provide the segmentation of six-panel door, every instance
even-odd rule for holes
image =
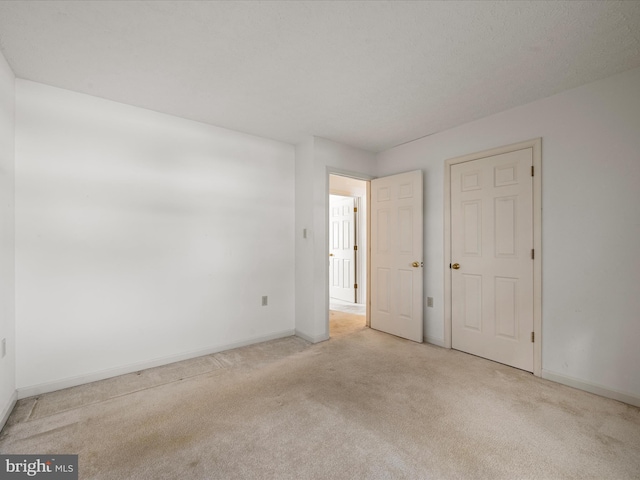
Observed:
[[[533,345],[531,338],[533,327],[533,185],[531,172],[532,148],[496,155],[451,166],[451,262],[459,264],[459,268],[452,271],[452,348],[464,351],[528,371],[533,371]]]
[[[415,171],[402,174],[375,179],[371,183],[371,327],[398,336],[418,342],[423,342],[423,324],[422,295],[423,275],[422,264],[423,256],[422,171]]]
[[[354,209],[356,199],[349,197],[330,195],[329,230],[330,253],[329,262],[330,266],[329,273],[330,297],[350,302],[356,302],[355,276],[356,268],[355,263],[356,258],[354,249],[355,243],[355,216]]]

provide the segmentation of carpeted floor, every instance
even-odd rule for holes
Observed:
[[[0,437],[0,450],[4,453],[79,453],[80,478],[87,479],[461,479],[640,479],[640,409],[533,377],[527,373],[462,353],[402,340],[364,327],[362,317],[334,312],[330,341],[314,345],[292,337],[196,359],[20,401]]]
[[[339,338],[343,336],[359,332],[366,328],[366,316],[352,313],[347,313],[335,310],[330,310],[330,338],[333,339]]]

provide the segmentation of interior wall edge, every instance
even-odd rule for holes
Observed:
[[[316,336],[308,335],[298,330],[295,330],[295,336],[299,337],[309,342],[314,344],[329,340],[329,335],[325,334],[315,335]]]
[[[424,342],[428,344],[433,345],[444,348],[446,348],[444,339],[442,338],[433,337],[425,334],[424,338]]]
[[[0,122],[0,339],[4,340],[4,354],[0,359],[0,430],[4,426],[16,402],[16,356],[15,287],[15,89],[16,77],[11,67],[1,51],[0,54]]]
[[[633,406],[640,407],[640,396],[637,396],[630,393],[614,390],[604,386],[588,382],[543,369],[542,372],[542,378],[548,380],[581,390],[601,396],[622,402]]]
[[[17,393],[17,398],[22,399],[67,388],[73,387],[142,370],[165,365],[194,358],[213,354],[246,346],[292,336],[295,334],[294,330],[284,330],[267,335],[255,337],[242,341],[224,345],[219,345],[186,353],[153,359],[146,361],[125,365],[88,374],[76,376],[50,382],[18,388]]]
[[[13,410],[18,399],[18,394],[16,390],[14,392],[5,405],[0,413],[0,431],[3,429],[7,421]]]

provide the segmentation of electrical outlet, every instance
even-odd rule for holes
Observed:
[[[262,296],[262,306],[267,306],[268,304],[268,296]]]
[[[3,338],[1,342],[1,358],[4,358],[6,354],[6,338]]]
[[[433,297],[427,297],[427,307],[433,307]]]

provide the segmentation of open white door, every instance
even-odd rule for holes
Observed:
[[[415,171],[373,180],[371,181],[371,327],[375,329],[418,342],[423,342],[423,273],[422,269],[423,253],[422,171]]]
[[[330,243],[329,254],[330,267],[329,271],[330,291],[330,297],[355,303],[356,299],[355,264],[355,198],[334,195],[330,195],[329,239]]]

